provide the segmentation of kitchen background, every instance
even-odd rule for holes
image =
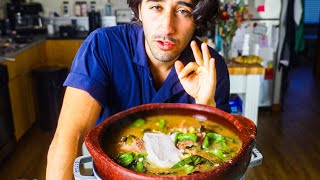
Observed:
[[[74,6],[76,2],[86,2],[88,7],[91,1],[90,0],[84,1],[86,0],[53,0],[55,1],[49,0],[27,0],[24,2],[38,2],[42,4],[43,6],[44,12],[43,16],[48,16],[50,12],[57,12],[57,13],[62,15],[63,13],[63,4],[64,2],[68,2],[69,12],[70,10],[70,15],[74,15]],[[110,2],[112,9],[112,15],[114,15],[114,10],[117,9],[124,9],[128,8],[128,5],[126,4],[126,0],[111,0]],[[108,0],[95,0],[97,8],[98,11],[99,9],[102,13],[102,15],[105,15],[106,3],[107,5]],[[10,2],[6,0],[1,0],[0,3],[0,18],[1,20],[4,16],[5,6],[6,2]]]
[[[82,0],[54,0],[56,1],[48,0],[33,0],[33,2],[41,2],[44,8],[44,12],[45,16],[48,16],[50,12],[56,12],[60,14],[63,14],[63,2],[68,2],[69,4],[70,11],[70,15],[74,15],[75,10],[75,6],[76,2],[86,2],[86,3],[88,6],[89,7],[91,0],[86,0],[88,1]],[[126,9],[128,8],[127,1],[125,0],[111,0],[110,3],[112,8],[111,15],[114,15],[114,10],[119,9]],[[97,11],[101,11],[101,15],[106,15],[106,7],[108,0],[96,0],[93,2],[96,2]]]

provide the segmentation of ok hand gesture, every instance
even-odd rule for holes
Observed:
[[[190,62],[185,67],[181,61],[176,61],[175,64],[176,71],[182,85],[186,92],[195,99],[197,104],[201,104],[213,106],[215,107],[216,105],[214,98],[216,87],[216,76],[215,59],[211,57],[208,47],[206,43],[202,43],[201,48],[201,52],[195,41],[192,41],[190,45],[194,55],[196,62]]]

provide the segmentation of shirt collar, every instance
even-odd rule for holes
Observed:
[[[144,38],[145,40],[143,29],[141,25],[138,25],[137,28],[138,29],[137,32],[136,37],[137,35],[137,44],[133,44],[133,52],[134,53],[133,58],[133,62],[142,66],[147,67],[148,67],[147,58],[148,58],[146,53],[144,41],[145,41]]]

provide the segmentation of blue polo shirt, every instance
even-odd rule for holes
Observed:
[[[116,113],[141,104],[162,102],[167,103],[195,103],[195,99],[187,94],[180,83],[174,67],[172,69],[160,88],[156,90],[154,81],[148,65],[147,56],[144,44],[144,34],[142,26],[137,24],[129,24],[125,25],[100,28],[90,34],[80,47],[75,57],[69,74],[63,85],[74,87],[86,91],[101,104],[102,110],[97,123],[98,124],[108,117]],[[211,54],[216,60],[217,83],[215,99],[218,108],[230,113],[229,98],[229,76],[227,67],[223,59],[215,50],[211,49]],[[179,58],[185,65],[189,62],[194,61],[194,57],[190,46],[188,46],[181,54]],[[201,42],[197,40],[199,47]]]

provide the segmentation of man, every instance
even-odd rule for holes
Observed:
[[[128,0],[129,5],[135,14],[135,18],[139,23],[99,29],[90,34],[80,48],[75,58],[69,75],[65,82],[67,88],[56,132],[48,153],[47,179],[67,179],[72,178],[72,167],[74,159],[79,155],[84,136],[89,130],[109,116],[126,109],[142,104],[160,102],[191,103],[203,104],[216,107],[228,112],[230,111],[229,102],[229,77],[226,65],[216,51],[208,48],[206,44],[196,40],[195,35],[202,35],[212,28],[219,11],[219,0]]]

